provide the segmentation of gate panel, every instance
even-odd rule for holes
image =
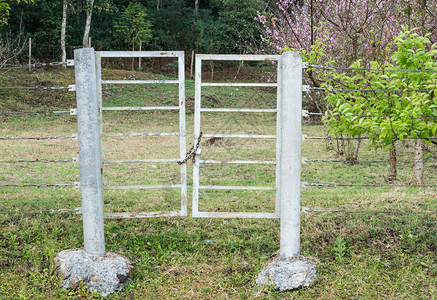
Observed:
[[[102,111],[170,111],[179,110],[179,132],[158,132],[136,133],[107,133],[101,135],[108,137],[121,137],[144,136],[152,137],[175,136],[179,136],[179,158],[153,159],[117,160],[108,160],[103,163],[161,163],[176,162],[184,159],[186,148],[185,98],[185,82],[184,59],[184,51],[167,52],[155,51],[150,52],[146,51],[98,51],[96,55],[97,83],[98,97],[100,109],[100,122],[102,122]],[[178,106],[161,106],[139,107],[103,107],[102,102],[102,84],[177,84],[179,97]],[[101,65],[101,58],[138,58],[142,57],[147,58],[154,58],[173,57],[178,59],[178,80],[102,80]],[[104,186],[104,190],[152,189],[180,189],[181,201],[181,209],[177,211],[130,212],[126,213],[109,213],[105,214],[105,218],[113,219],[116,218],[140,218],[166,216],[187,216],[187,195],[186,164],[180,164],[180,173],[181,179],[180,184],[174,185],[142,185],[120,186]]]
[[[278,83],[281,82],[281,56],[277,55],[204,55],[196,54],[195,85],[195,113],[194,142],[198,140],[201,133],[201,112],[252,113],[276,113],[276,135],[246,134],[220,134],[202,133],[202,137],[209,138],[259,139],[276,139],[276,161],[246,160],[235,160],[227,161],[200,159],[201,148],[199,148],[194,162],[193,171],[193,200],[192,217],[240,218],[278,218],[280,210],[279,176],[280,142],[280,109],[281,89]],[[276,190],[276,195],[275,212],[268,213],[260,212],[205,212],[199,211],[199,194],[200,190]],[[239,61],[277,61],[277,83],[225,83],[203,82],[201,76],[202,72],[202,60]],[[276,165],[276,181],[275,186],[238,186],[200,185],[200,166],[203,164],[269,164]],[[201,90],[203,86],[250,87],[277,87],[277,109],[232,108],[202,108],[201,101]]]

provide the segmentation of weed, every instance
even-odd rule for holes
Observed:
[[[337,237],[335,241],[335,244],[333,248],[334,253],[335,257],[335,260],[341,263],[343,262],[346,254],[346,243],[341,237]]]

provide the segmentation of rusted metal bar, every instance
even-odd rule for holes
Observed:
[[[104,137],[131,137],[150,136],[180,136],[180,133],[178,132],[168,132],[166,133],[105,133],[101,135]]]
[[[259,109],[241,108],[201,108],[201,112],[235,112],[250,113],[254,112],[255,113],[277,113],[278,110],[276,109]]]
[[[105,213],[104,216],[105,219],[125,219],[140,218],[144,218],[165,217],[172,217],[183,216],[183,214],[179,211],[160,211],[156,212],[137,212],[115,213]]]
[[[181,185],[179,184],[175,185],[141,185],[121,186],[103,186],[103,189],[106,190],[119,190],[142,189],[164,189],[181,188]]]
[[[102,110],[105,111],[141,111],[160,110],[178,110],[181,108],[178,106],[161,106],[159,107],[102,107]]]
[[[199,160],[199,163],[204,164],[252,164],[271,165],[276,165],[277,162],[275,161],[257,161],[237,160]]]
[[[276,135],[266,135],[248,134],[204,134],[202,135],[206,138],[244,138],[263,139],[276,139]]]
[[[276,83],[227,83],[209,82],[208,82],[201,83],[201,86],[215,86],[219,87],[220,86],[239,87],[276,87],[279,85]]]
[[[199,189],[219,190],[276,190],[276,187],[255,186],[199,186]]]
[[[176,162],[180,159],[174,158],[176,159],[145,159],[127,160],[105,160],[102,162],[106,164],[119,163],[165,163]]]
[[[102,84],[177,84],[180,82],[177,80],[102,80]]]
[[[280,60],[281,56],[279,55],[241,55],[225,54],[221,55],[213,54],[196,54],[196,59],[203,60],[212,60],[216,61],[220,60],[229,61],[227,60],[238,61],[276,61]]]
[[[207,218],[257,218],[261,219],[262,218],[267,218],[276,219],[280,217],[275,213],[246,212],[198,212],[192,217]]]
[[[184,53],[183,51],[98,51],[99,54],[102,58],[105,57],[119,58],[126,57],[178,57],[185,54]]]

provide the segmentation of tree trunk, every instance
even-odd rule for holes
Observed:
[[[69,0],[63,0],[63,12],[62,17],[61,36],[61,47],[62,57],[61,59],[64,64],[63,63],[63,68],[66,69],[67,67],[65,63],[66,63],[66,46],[65,39],[66,33],[67,13],[68,5],[67,1]]]
[[[132,58],[132,70],[134,70],[135,66],[134,67],[135,62],[135,58],[133,56]],[[133,43],[132,47],[132,51],[135,51],[135,43]]]
[[[423,183],[424,162],[423,158],[424,154],[424,145],[422,141],[418,139],[415,140],[414,149],[414,156],[413,169],[412,184],[415,185],[422,185]]]
[[[91,22],[93,7],[94,0],[86,0],[87,3],[85,4],[87,5],[86,10],[86,21],[84,34],[83,39],[83,47],[86,48],[90,47],[89,42],[89,37]]]
[[[389,150],[390,162],[390,174],[388,179],[389,181],[393,181],[397,179],[397,159],[396,146],[394,142]]]
[[[359,139],[357,139],[355,145],[354,144],[354,149],[352,155],[351,160],[355,162],[356,161],[358,160],[358,156],[359,150],[361,144],[361,140]],[[357,137],[360,138],[360,135]]]
[[[199,6],[199,0],[195,0],[195,12],[198,12]]]

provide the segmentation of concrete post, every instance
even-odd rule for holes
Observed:
[[[300,254],[300,200],[301,178],[301,144],[302,134],[301,130],[302,102],[302,59],[299,53],[290,51],[282,55],[282,82],[280,83],[282,90],[281,104],[280,153],[280,260],[287,260]]]
[[[96,80],[95,56],[93,48],[83,48],[74,51],[76,86],[76,93],[78,117],[79,159],[80,165],[80,183],[82,199],[83,228],[84,232],[84,247],[86,252],[91,255],[104,256],[105,252],[103,211],[102,177],[101,179],[102,166],[101,131],[101,121],[99,117],[99,107]]]

